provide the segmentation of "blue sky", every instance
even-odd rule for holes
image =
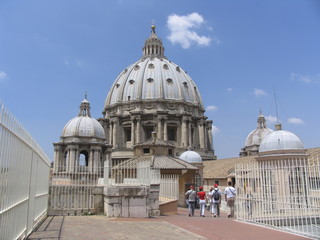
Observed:
[[[51,160],[53,159],[53,142],[58,142],[64,125],[78,114],[79,105],[87,91],[94,118],[101,117],[105,99],[112,84],[121,71],[141,57],[144,41],[150,34],[150,25],[155,22],[157,35],[161,38],[165,47],[165,55],[188,72],[197,85],[202,96],[208,118],[215,122],[214,147],[218,158],[234,157],[238,155],[248,133],[256,128],[256,122],[260,109],[267,118],[268,127],[273,128],[276,115],[274,91],[277,97],[279,119],[285,129],[293,132],[299,136],[307,148],[320,146],[320,113],[319,109],[320,75],[320,2],[316,0],[275,0],[265,1],[243,0],[217,1],[213,0],[191,1],[181,1],[129,0],[109,1],[95,0],[89,1],[71,0],[63,1],[35,0],[26,1],[0,0],[0,99],[5,105],[30,133],[45,151]]]

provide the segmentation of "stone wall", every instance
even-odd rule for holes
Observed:
[[[147,186],[108,186],[104,187],[104,211],[107,217],[133,217],[148,218],[154,216],[160,215],[159,206],[159,195],[160,185],[158,184]]]

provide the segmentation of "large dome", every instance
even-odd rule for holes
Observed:
[[[267,135],[261,143],[259,148],[259,152],[262,153],[272,151],[293,150],[300,150],[304,149],[304,147],[302,141],[294,134],[288,131],[284,130],[277,130]]]
[[[143,55],[140,60],[132,64],[122,71],[114,83],[109,92],[105,102],[105,108],[114,104],[127,102],[149,100],[171,100],[189,103],[202,106],[202,101],[201,96],[194,82],[186,72],[180,67],[167,59],[164,55],[164,48],[161,41],[155,33],[155,28],[153,25],[151,36],[146,41],[143,50]]]
[[[90,105],[86,98],[81,103],[80,108],[80,112],[78,116],[72,119],[67,123],[63,129],[62,133],[62,137],[90,137],[94,138],[105,139],[105,133],[103,128],[101,124],[95,119],[90,116]]]

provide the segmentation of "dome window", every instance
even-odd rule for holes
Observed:
[[[148,78],[147,81],[150,83],[154,81],[152,78]]]
[[[134,68],[134,70],[136,70],[140,69],[139,65],[135,65]]]
[[[128,101],[132,100],[131,99],[131,96],[128,96]]]
[[[164,64],[163,67],[164,69],[168,70],[169,68],[167,64]]]
[[[168,84],[173,84],[173,80],[170,78],[169,78],[166,80]]]
[[[154,64],[152,64],[152,63],[148,65],[148,68],[153,69],[155,67]]]
[[[128,70],[126,68],[123,72],[124,74],[127,73]]]
[[[133,80],[129,80],[129,83],[132,84],[136,81]]]
[[[120,85],[121,84],[116,84],[117,89]]]
[[[184,86],[187,87],[188,87],[188,86],[187,82],[183,82]]]
[[[180,69],[177,65],[176,70],[178,72],[180,72]]]

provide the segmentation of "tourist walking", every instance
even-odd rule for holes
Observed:
[[[228,182],[228,187],[226,187],[225,192],[225,199],[230,210],[228,217],[231,218],[229,217],[234,217],[234,206],[236,194],[236,190],[233,186],[232,188],[232,183],[230,182]]]
[[[203,187],[199,187],[199,192],[197,194],[199,198],[200,212],[200,216],[205,217],[205,214],[204,216],[205,212],[206,200],[206,194],[203,190]]]
[[[209,194],[210,204],[210,208],[211,216],[215,217],[218,216],[219,218],[220,214],[220,209],[221,197],[222,193],[218,187],[218,184],[214,184],[214,188],[211,188]]]
[[[192,216],[194,216],[195,203],[196,193],[194,189],[194,186],[190,186],[190,188],[185,194],[187,200],[188,206],[188,211],[189,217]]]

